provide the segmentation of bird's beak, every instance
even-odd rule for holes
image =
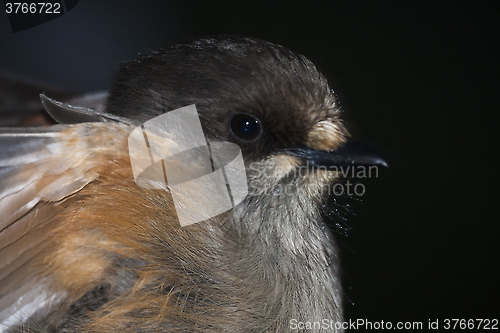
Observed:
[[[300,157],[311,167],[316,168],[320,167],[325,168],[329,168],[351,166],[381,166],[388,167],[387,162],[377,153],[370,148],[356,141],[351,139],[335,150],[331,151],[327,151],[315,149],[308,147],[286,149],[284,152],[289,155]]]

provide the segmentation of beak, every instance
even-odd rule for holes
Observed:
[[[319,150],[307,147],[287,149],[283,152],[289,155],[300,157],[305,160],[310,167],[316,168],[320,167],[327,168],[353,166],[379,166],[388,167],[387,162],[377,153],[370,148],[356,141],[349,139],[347,142],[334,151],[327,151]]]

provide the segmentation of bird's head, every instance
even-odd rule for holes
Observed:
[[[115,83],[110,92],[107,107],[108,112],[143,122],[169,111],[195,103],[207,142],[231,142],[240,146],[245,163],[251,191],[267,191],[279,184],[295,182],[306,183],[322,186],[338,177],[337,167],[353,165],[386,165],[383,160],[351,139],[340,118],[341,112],[333,92],[325,78],[310,61],[303,56],[278,45],[250,38],[221,36],[196,40],[140,55],[134,60],[123,65],[116,75]]]

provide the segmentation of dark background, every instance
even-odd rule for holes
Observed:
[[[165,46],[192,36],[224,33],[251,36],[283,45],[308,56],[329,79],[341,99],[346,119],[353,136],[377,146],[389,156],[390,168],[380,171],[379,178],[366,181],[366,192],[361,201],[351,201],[352,212],[346,216],[349,232],[336,229],[342,252],[347,319],[366,319],[372,321],[423,321],[450,318],[468,319],[483,318],[499,318],[499,252],[498,183],[499,67],[499,1],[479,2],[394,1],[310,2],[117,1],[81,0],[72,10],[51,22],[13,34],[6,15],[0,12],[0,68],[78,91],[91,91],[108,88],[112,72],[120,63],[145,50]]]

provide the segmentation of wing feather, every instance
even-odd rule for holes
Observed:
[[[54,217],[69,204],[67,198],[76,193],[98,177],[103,154],[113,155],[113,150],[126,148],[126,136],[130,131],[127,125],[109,122],[105,123],[90,123],[71,125],[57,125],[49,128],[13,129],[0,129],[0,331],[24,320],[49,302],[54,302],[57,298],[47,290],[48,282],[42,277],[36,278],[34,262],[46,247],[58,220]],[[36,294],[32,290],[39,290]]]

